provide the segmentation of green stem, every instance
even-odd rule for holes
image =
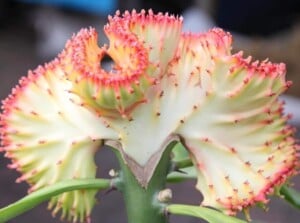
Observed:
[[[280,190],[280,194],[283,195],[285,200],[287,201],[293,206],[299,209],[300,209],[300,193],[294,189],[289,187],[285,185],[283,185]]]
[[[210,223],[228,223],[247,223],[246,221],[230,216],[224,214],[218,211],[214,210],[213,209],[199,206],[188,205],[176,204],[171,204],[166,207],[166,211],[169,213],[178,215],[182,215],[191,216],[203,219]]]
[[[74,179],[72,180],[68,180],[54,184],[36,191],[30,194],[16,202],[5,207],[0,210],[0,222],[5,222],[31,209],[35,207],[41,203],[48,200],[52,197],[68,191],[83,189],[106,189],[110,187],[112,181],[105,179]]]
[[[171,143],[165,151],[147,187],[147,188],[142,187],[138,182],[128,167],[124,162],[123,159],[118,151],[115,152],[118,158],[120,164],[121,170],[120,176],[121,180],[119,186],[117,183],[117,188],[123,193],[127,212],[128,223],[167,223],[167,218],[164,212],[164,204],[160,202],[157,198],[159,191],[165,189],[166,183],[166,177],[168,173],[170,166],[170,154],[171,148],[175,144]]]

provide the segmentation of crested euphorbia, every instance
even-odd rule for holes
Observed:
[[[285,81],[285,65],[267,62],[251,62],[251,58],[243,59],[241,53],[231,55],[231,35],[220,29],[214,29],[202,34],[181,33],[182,19],[174,16],[133,11],[109,17],[109,21],[104,30],[110,42],[109,46],[97,47],[97,32],[91,28],[82,30],[68,41],[62,53],[51,62],[29,72],[28,76],[21,79],[19,84],[3,103],[2,126],[2,144],[7,157],[12,159],[11,167],[23,173],[18,182],[25,180],[29,182],[32,191],[66,179],[79,178],[95,178],[96,168],[94,161],[94,154],[103,143],[116,148],[120,151],[125,162],[140,184],[146,188],[167,145],[172,141],[180,141],[186,148],[196,168],[198,177],[197,188],[204,196],[203,205],[210,206],[230,213],[234,213],[257,202],[266,202],[266,196],[275,187],[282,184],[291,175],[295,174],[297,162],[297,146],[293,137],[293,129],[286,124],[287,117],[283,115],[283,103],[278,100],[278,96],[288,88],[290,83]],[[55,213],[61,210],[63,215],[69,219],[82,220],[90,215],[97,190],[82,190],[65,193],[51,199],[50,204]],[[111,72],[101,68],[101,60],[107,54],[114,62]]]

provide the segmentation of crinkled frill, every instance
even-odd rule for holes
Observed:
[[[30,184],[32,191],[65,179],[76,178],[95,178],[96,169],[94,155],[100,145],[106,142],[117,147],[139,182],[146,187],[167,144],[173,140],[181,140],[189,152],[198,173],[197,187],[204,196],[203,204],[233,213],[257,202],[266,202],[266,195],[272,191],[274,187],[279,186],[290,176],[295,174],[298,166],[298,147],[293,136],[294,130],[286,124],[288,118],[283,114],[283,104],[277,97],[291,85],[285,79],[285,64],[273,64],[267,61],[259,62],[250,62],[251,58],[243,59],[241,53],[231,55],[231,35],[219,29],[213,29],[203,34],[181,34],[182,19],[167,15],[133,11],[109,17],[109,24],[103,28],[110,41],[109,46],[97,47],[97,32],[93,29],[83,29],[68,41],[64,50],[54,61],[29,73],[3,102],[3,112],[1,116],[1,131],[2,145],[7,157],[12,159],[11,167],[17,169],[23,174],[17,181],[27,180]],[[85,190],[65,193],[52,199],[50,203],[55,213],[62,210],[62,216],[75,221],[88,219],[94,203],[95,190]],[[111,72],[101,68],[101,59],[108,54],[114,62]]]

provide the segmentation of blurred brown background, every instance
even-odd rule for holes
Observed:
[[[115,1],[106,8],[92,11],[80,5],[76,7],[69,7],[69,5],[49,4],[45,1],[32,0],[35,4],[18,1],[0,1],[0,99],[4,99],[10,92],[12,87],[16,85],[20,77],[26,74],[28,69],[34,69],[37,65],[50,60],[62,49],[65,42],[71,35],[82,27],[95,26],[100,33],[100,45],[106,41],[101,32],[106,20],[107,13],[112,13],[118,8],[122,10],[136,8],[152,8],[155,12],[160,11],[185,15],[185,30],[204,31],[214,26],[220,26],[234,33],[235,40],[234,45],[234,51],[243,49],[246,55],[251,55],[258,59],[270,58],[273,62],[286,62],[288,70],[288,79],[293,80],[294,85],[287,93],[296,97],[292,103],[295,119],[294,123],[298,125],[297,118],[300,114],[300,105],[296,98],[300,98],[300,31],[299,8],[296,0],[275,1],[267,0],[263,1],[257,0],[249,1],[227,0],[203,0],[167,1],[163,0],[155,1],[130,0],[122,1]],[[92,222],[100,222],[111,223],[126,222],[126,216],[121,195],[117,192],[112,192],[108,194],[99,193],[99,203],[93,211]],[[10,162],[0,154],[0,208],[26,195],[27,183],[17,184],[13,181],[20,175],[5,166]],[[271,203],[269,212],[265,213],[260,209],[251,209],[251,215],[255,223],[298,223],[300,218],[300,212],[292,208],[286,203],[277,198]],[[9,222],[17,223],[36,222],[52,223],[59,222],[59,218],[52,218],[50,213],[46,209],[46,203]],[[198,204],[202,196],[194,189],[195,181],[174,186],[174,202],[186,202],[192,204]],[[99,176],[107,176],[109,169],[117,166],[114,156],[108,149],[103,149],[97,154],[96,161],[99,165]],[[178,223],[190,223],[203,222],[201,220],[185,217],[171,217],[171,222]],[[299,177],[295,179],[296,187],[300,190],[300,182]],[[82,1],[86,4],[90,1]]]

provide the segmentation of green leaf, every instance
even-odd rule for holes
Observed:
[[[168,182],[170,183],[174,183],[181,182],[185,180],[190,180],[195,179],[195,180],[197,179],[197,175],[196,170],[194,166],[190,167],[186,167],[179,170],[184,172],[176,172],[174,171],[168,174],[167,179]]]
[[[185,181],[183,180],[196,179],[197,175],[195,167],[194,167],[192,162],[186,149],[181,143],[178,143],[173,147],[172,152],[172,172],[169,173],[167,177],[167,181],[170,183],[175,183]]]
[[[73,180],[68,180],[57,183],[47,187],[43,188],[32,193],[12,204],[1,209],[0,210],[0,222],[5,222],[31,209],[35,207],[41,203],[48,200],[52,197],[68,191],[83,189],[106,189],[110,187],[112,181],[105,179],[71,179]]]
[[[247,223],[246,221],[230,216],[224,214],[218,211],[209,208],[198,206],[188,205],[174,204],[170,204],[172,205],[168,205],[166,209],[169,213],[177,215],[184,215],[191,216],[203,219],[210,223]]]
[[[294,207],[298,209],[300,209],[300,193],[294,189],[289,187],[285,185],[283,185],[280,190],[280,195],[282,195],[284,199],[288,202]]]
[[[172,160],[176,162],[179,161],[184,160],[190,157],[189,156],[189,155],[186,149],[181,143],[178,143],[173,147],[172,152],[173,155]]]

